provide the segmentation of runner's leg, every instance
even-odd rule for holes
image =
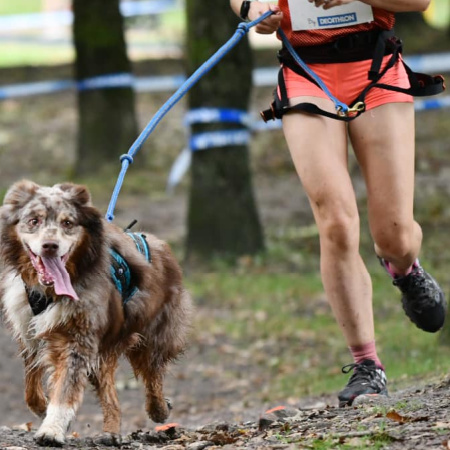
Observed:
[[[399,274],[406,273],[419,254],[422,238],[422,232],[418,223],[414,220],[413,211],[414,183],[414,109],[413,103],[390,103],[371,109],[349,124],[349,131],[354,150],[366,182],[368,201],[368,217],[377,255],[388,261],[393,271]]]
[[[283,116],[283,127],[287,143],[298,174],[307,193],[319,231],[321,254],[321,271],[324,288],[335,317],[349,346],[360,346],[374,341],[374,333],[371,280],[359,253],[359,218],[355,196],[347,165],[347,128],[344,123],[320,116],[294,112]],[[292,104],[304,101],[314,101],[319,107],[334,112],[333,104],[328,100],[316,98],[301,97],[292,99]]]

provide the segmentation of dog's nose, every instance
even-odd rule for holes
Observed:
[[[51,257],[55,256],[59,248],[59,246],[58,242],[51,240],[49,240],[42,243],[42,252],[43,256]]]

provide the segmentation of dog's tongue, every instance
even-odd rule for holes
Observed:
[[[45,267],[46,271],[50,272],[54,281],[54,288],[56,295],[67,296],[75,300],[78,300],[78,297],[72,286],[71,282],[70,277],[61,258],[56,257],[54,258],[40,257]]]

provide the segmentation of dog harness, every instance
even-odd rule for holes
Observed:
[[[112,258],[110,269],[111,277],[117,289],[122,296],[122,300],[124,305],[131,299],[133,295],[137,292],[138,288],[132,284],[131,270],[126,260],[114,249],[110,247],[109,251]],[[35,316],[46,310],[49,305],[53,303],[53,297],[47,296],[41,292],[32,290],[25,284],[25,289],[32,312]],[[145,234],[139,233],[125,232],[133,241],[137,249],[146,259],[151,264],[152,258],[149,246],[146,240]]]
[[[117,289],[121,295],[124,305],[128,302],[137,291],[138,289],[132,282],[131,271],[127,261],[115,249],[110,248],[110,254],[112,257],[112,261],[110,269],[112,279]],[[141,233],[125,232],[133,241],[138,251],[146,258],[147,262],[151,263],[152,259],[150,249],[148,243],[144,234]]]
[[[410,88],[402,88],[384,84],[380,81],[384,74],[398,61],[402,48],[402,41],[393,35],[395,30],[375,30],[349,34],[327,44],[304,47],[297,47],[293,49],[302,60],[307,63],[317,63],[348,62],[372,59],[372,63],[368,76],[370,82],[366,87],[349,106],[350,115],[329,113],[312,103],[301,103],[290,107],[285,84],[282,67],[279,72],[278,79],[279,94],[275,89],[274,100],[269,109],[262,111],[261,116],[264,121],[279,119],[286,113],[290,111],[303,111],[308,113],[317,114],[347,122],[356,118],[365,110],[365,98],[369,90],[375,87],[404,93],[414,96],[429,96],[439,94],[445,89],[444,78],[440,75],[434,76],[413,72],[403,61],[410,83]],[[295,60],[295,56],[284,46],[278,53],[278,58],[281,64],[313,82],[318,84]],[[391,55],[387,65],[380,71],[384,55]]]
[[[42,293],[37,291],[30,290],[26,284],[25,289],[28,299],[29,304],[33,313],[35,316],[46,310],[49,305],[53,302],[53,298]]]

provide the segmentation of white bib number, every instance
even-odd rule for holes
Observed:
[[[325,11],[322,7],[318,8],[307,0],[288,0],[291,18],[292,29],[295,31],[304,30],[314,30],[335,28],[365,23],[373,21],[373,16],[372,7],[359,1],[355,1],[348,4],[337,6]]]

